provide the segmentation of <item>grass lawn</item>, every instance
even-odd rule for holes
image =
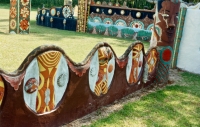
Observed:
[[[183,79],[182,81],[172,86],[167,86],[166,88],[162,89],[143,97],[139,100],[135,102],[127,103],[129,104],[124,105],[123,109],[119,111],[113,113],[107,117],[99,120],[92,124],[91,127],[141,127],[148,126],[152,127],[153,126],[160,127],[166,126],[166,127],[170,126],[185,127],[200,127],[200,75],[191,74],[186,72],[183,72],[180,74]]]
[[[1,3],[0,8],[1,13],[0,16],[0,57],[1,61],[0,64],[0,68],[9,72],[11,72],[17,69],[23,61],[28,54],[34,49],[39,46],[44,45],[49,45],[51,44],[56,45],[62,48],[65,52],[73,61],[78,62],[82,62],[95,45],[100,42],[106,42],[110,44],[114,50],[118,57],[122,55],[124,55],[123,54],[130,44],[134,42],[134,40],[125,39],[119,38],[107,37],[109,36],[94,35],[87,33],[79,33],[72,31],[67,31],[40,26],[36,25],[36,11],[31,11],[30,35],[19,35],[21,34],[14,35],[8,34],[9,24],[9,6],[7,5],[2,5]],[[149,42],[144,42],[144,45],[147,52],[147,50],[149,46]],[[32,9],[35,10],[37,9]]]

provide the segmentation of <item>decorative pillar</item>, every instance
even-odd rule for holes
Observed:
[[[182,36],[183,30],[185,19],[186,14],[187,10],[188,9],[184,7],[180,9],[180,11],[178,19],[179,21],[177,26],[175,39],[174,42],[174,50],[172,62],[172,68],[176,68],[177,66],[177,62],[179,49]]]
[[[14,34],[19,34],[17,33],[24,34],[29,34],[30,20],[30,13],[31,5],[29,0],[11,0],[10,3],[10,7],[9,24],[9,33]]]
[[[157,3],[156,13],[155,15],[154,24],[160,29],[161,33],[162,34],[158,34],[156,30],[154,28],[153,35],[155,37],[153,37],[157,42],[157,49],[159,53],[159,58],[158,67],[156,71],[156,83],[161,83],[165,84],[168,83],[169,71],[171,64],[173,53],[174,37],[175,37],[177,21],[178,21],[178,16],[180,5],[180,1],[178,0],[158,0]]]
[[[88,0],[79,0],[78,3],[78,11],[77,26],[76,31],[79,32],[85,32],[86,31],[87,17],[87,10]]]

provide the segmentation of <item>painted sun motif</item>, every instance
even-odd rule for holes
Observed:
[[[11,18],[15,18],[17,13],[16,8],[15,7],[11,7],[10,10],[10,16]]]
[[[20,13],[21,17],[26,18],[29,16],[30,12],[28,8],[26,7],[24,7],[20,9]]]
[[[17,2],[17,0],[10,0],[11,6],[15,6]]]
[[[23,6],[27,6],[29,4],[29,0],[21,0],[21,2]]]
[[[29,28],[29,24],[28,20],[24,19],[20,21],[20,29],[25,31],[26,30]]]
[[[10,27],[11,29],[15,29],[16,27],[16,22],[13,18],[10,22]]]

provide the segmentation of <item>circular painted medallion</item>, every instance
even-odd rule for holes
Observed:
[[[109,9],[108,12],[108,14],[112,14],[112,9]]]
[[[135,28],[145,29],[144,28],[144,24],[140,21],[139,21],[135,20],[137,21],[133,21],[130,23],[130,27]]]
[[[123,11],[122,9],[120,12],[121,15],[124,15],[125,13],[124,9]]]
[[[45,15],[46,14],[46,10],[44,9],[42,9],[42,14]]]
[[[10,27],[11,29],[15,29],[16,27],[16,21],[13,19],[11,19],[10,23]]]
[[[112,26],[113,23],[112,19],[108,18],[105,18],[103,21],[104,24],[111,24]]]
[[[55,8],[51,8],[50,11],[51,16],[55,16],[56,14],[56,9]]]

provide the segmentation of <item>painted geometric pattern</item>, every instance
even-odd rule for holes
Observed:
[[[132,52],[130,52],[129,57],[127,68],[127,79],[128,83],[133,84],[131,83],[135,83],[139,80],[140,76],[139,78],[140,75],[143,63],[143,51],[142,53],[143,46],[142,44],[138,44],[134,46],[132,50]]]
[[[18,6],[17,2],[19,1],[16,0],[10,0],[10,7],[9,18],[10,16],[9,23],[9,33],[14,33],[14,34],[18,33]]]
[[[0,107],[1,105],[3,100],[4,94],[4,84],[2,78],[0,76]]]
[[[48,112],[54,109],[55,108],[54,87],[54,80],[58,65],[59,62],[61,57],[61,53],[59,52],[47,52],[37,58],[39,67],[40,74],[40,81],[37,95],[36,108],[37,113],[41,113]]]
[[[157,55],[158,57],[158,53],[156,49],[153,49],[153,51],[152,49],[147,57],[148,71],[148,73],[150,73],[154,71],[155,69],[156,64],[158,60]]]
[[[19,15],[19,33],[23,34],[27,34],[29,33],[29,29],[30,23],[29,24],[30,18],[30,4],[29,0],[20,0],[20,8],[19,12],[20,10]]]
[[[87,11],[87,7],[85,3],[85,0],[79,0],[78,3],[78,13],[77,22],[77,26],[76,31],[79,32],[85,32],[85,30],[86,30],[84,26],[85,26],[87,21],[86,22],[85,15],[85,11]]]

